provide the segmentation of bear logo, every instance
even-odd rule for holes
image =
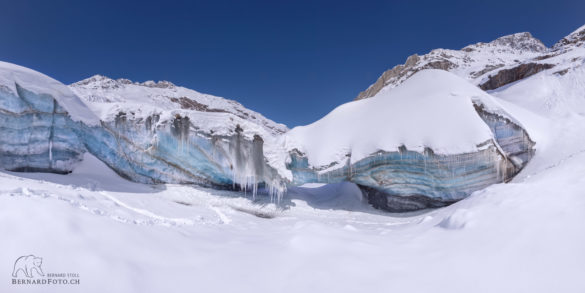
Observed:
[[[22,256],[17,259],[14,265],[14,269],[12,275],[14,278],[18,277],[19,270],[25,274],[25,276],[29,278],[33,278],[33,270],[36,271],[37,275],[44,276],[44,274],[41,268],[42,262],[42,258],[31,255],[26,256]]]

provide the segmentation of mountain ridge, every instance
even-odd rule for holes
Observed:
[[[585,42],[585,25],[555,43],[551,48],[546,47],[543,43],[528,32],[524,32],[507,35],[486,43],[482,42],[468,45],[458,50],[440,48],[432,50],[428,53],[423,55],[414,54],[408,57],[404,64],[399,64],[383,72],[381,76],[365,90],[359,93],[355,100],[372,97],[382,90],[395,87],[420,70],[429,69],[439,69],[449,71],[467,79],[472,83],[479,86],[484,90],[491,90],[537,73],[541,71],[552,69],[564,61],[559,56],[582,47]],[[561,73],[565,69],[557,70]],[[494,75],[496,80],[491,80]]]
[[[103,75],[97,74],[90,77],[71,84],[67,86],[84,101],[93,105],[92,109],[103,108],[113,104],[123,108],[130,104],[142,104],[169,111],[180,110],[202,112],[229,113],[258,125],[275,134],[287,132],[288,128],[284,125],[267,118],[260,113],[247,108],[237,101],[203,93],[184,87],[176,85],[169,81],[156,81],[135,82],[125,78],[113,79]],[[104,120],[111,120],[117,113],[107,111],[98,116]]]

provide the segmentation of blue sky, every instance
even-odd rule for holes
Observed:
[[[383,71],[404,61],[412,53],[423,54],[437,47],[458,49],[470,43],[489,41],[506,34],[529,31],[548,46],[585,23],[585,1],[471,1],[162,1],[19,1],[3,1],[0,11],[0,59],[35,69],[66,83],[74,82],[100,73],[113,78],[125,77],[135,81],[166,80],[202,92],[234,99],[276,121],[292,126],[308,124],[320,118],[340,104],[351,100],[362,90],[374,82]]]

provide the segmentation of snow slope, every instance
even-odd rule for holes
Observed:
[[[261,114],[248,109],[235,101],[200,93],[196,91],[175,85],[167,81],[152,82],[148,81],[141,83],[135,82],[125,79],[114,80],[100,75],[96,75],[87,79],[72,84],[68,87],[83,100],[102,121],[113,121],[119,112],[133,113],[133,117],[145,119],[154,113],[160,113],[163,119],[171,119],[176,113],[189,115],[194,124],[206,131],[212,131],[218,134],[227,134],[232,132],[236,124],[248,125],[258,132],[274,134],[284,133],[288,130],[286,126],[272,121],[266,118]]]
[[[400,86],[391,91],[384,92],[370,99],[347,103],[338,107],[326,116],[313,124],[292,129],[286,136],[289,151],[295,148],[307,154],[310,164],[314,166],[322,166],[343,160],[349,153],[352,161],[357,161],[378,151],[397,151],[400,146],[404,146],[408,149],[422,153],[427,146],[439,154],[457,154],[475,152],[479,150],[481,145],[494,138],[489,128],[474,109],[473,100],[486,101],[485,104],[494,105],[493,98],[473,85],[449,72],[438,70],[424,70],[414,75]]]

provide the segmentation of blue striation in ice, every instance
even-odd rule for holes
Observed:
[[[390,211],[398,212],[443,206],[467,197],[473,192],[495,183],[506,182],[515,176],[526,164],[534,154],[533,143],[525,130],[506,117],[491,113],[480,106],[476,106],[476,110],[481,118],[485,121],[493,132],[496,141],[490,140],[479,146],[480,150],[476,152],[450,155],[435,154],[429,147],[422,153],[408,150],[403,146],[394,152],[379,151],[353,163],[349,154],[343,167],[332,165],[317,169],[310,166],[307,157],[296,149],[291,152],[287,168],[293,172],[293,184],[298,185],[306,183],[333,183],[348,181],[356,183],[370,203],[376,207]]]
[[[6,87],[0,87],[0,166],[5,169],[14,171],[67,173],[71,172],[77,163],[81,161],[86,148],[71,128],[75,124],[71,119],[68,114],[50,94],[37,94],[24,88],[18,84],[15,85],[16,92]]]
[[[104,122],[99,126],[88,126],[81,124],[77,132],[89,151],[122,176],[133,181],[145,183],[167,183],[194,184],[222,189],[241,189],[256,194],[259,184],[268,188],[272,195],[281,196],[283,189],[282,183],[275,170],[266,164],[263,154],[263,139],[256,135],[252,141],[245,139],[241,134],[241,128],[236,128],[231,136],[212,135],[195,130],[188,117],[177,115],[170,121],[160,121],[160,117],[155,114],[145,119],[134,119],[131,113],[120,112],[112,122]]]
[[[87,150],[122,176],[133,181],[152,184],[163,183],[194,184],[216,188],[249,190],[254,196],[260,187],[264,187],[279,199],[289,184],[352,182],[357,184],[366,198],[376,207],[391,211],[405,211],[442,206],[466,197],[475,191],[496,183],[508,181],[524,167],[534,154],[534,143],[523,128],[504,112],[495,112],[480,103],[474,103],[475,111],[492,132],[494,137],[476,146],[478,151],[458,154],[437,154],[430,148],[417,151],[407,149],[404,145],[394,150],[378,151],[352,162],[351,152],[342,160],[318,168],[310,165],[307,155],[295,149],[289,152],[285,167],[293,174],[291,179],[285,178],[268,161],[264,149],[265,138],[257,134],[245,136],[240,123],[220,135],[208,130],[204,131],[197,127],[188,116],[177,114],[163,119],[156,112],[147,116],[137,116],[131,112],[119,111],[113,119],[93,123],[74,118],[90,112],[74,95],[59,96],[60,91],[51,90],[43,91],[43,87],[28,83],[25,87],[15,79],[9,85],[5,76],[4,83],[0,85],[0,167],[10,171],[70,173]],[[49,78],[40,75],[34,77],[41,79]],[[21,78],[30,72],[22,71]],[[75,116],[67,108],[78,112]]]

